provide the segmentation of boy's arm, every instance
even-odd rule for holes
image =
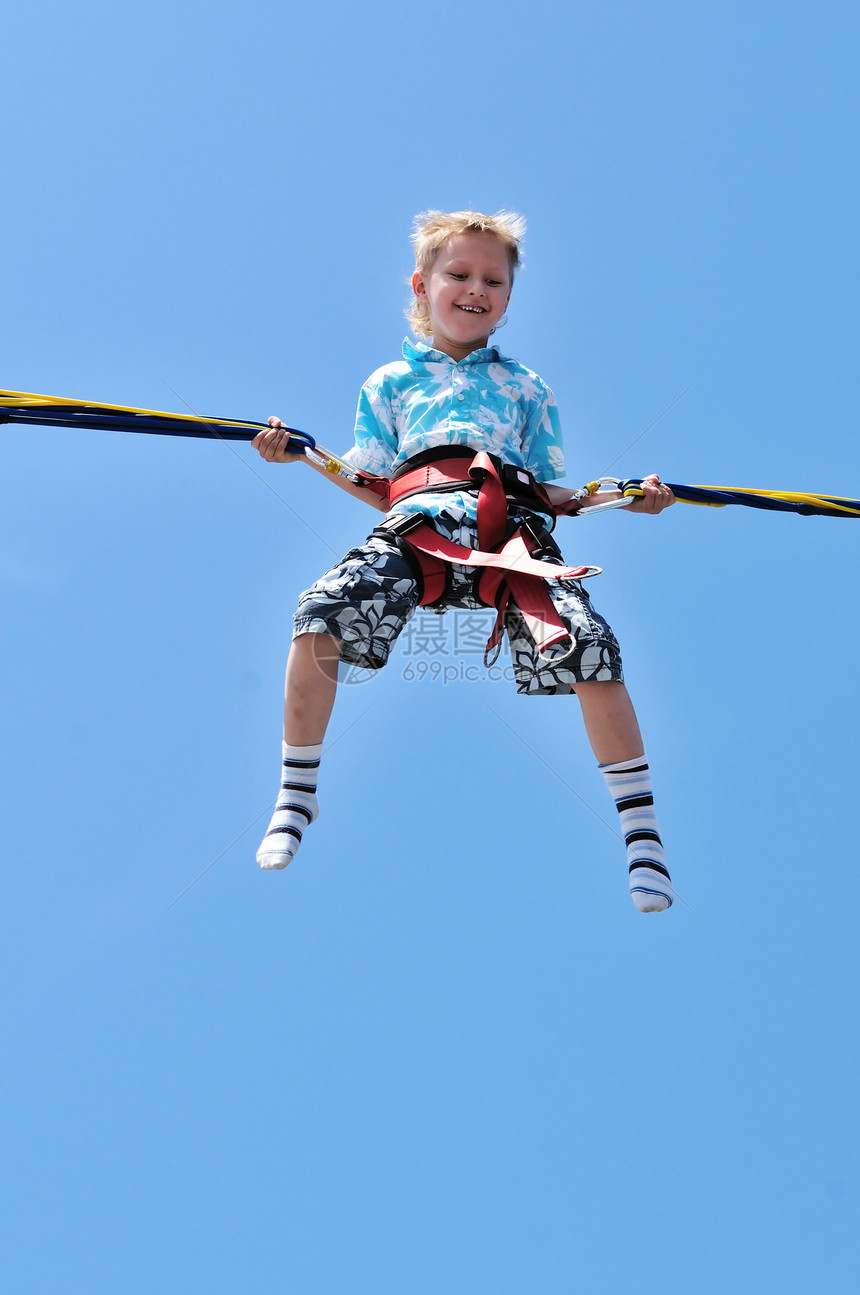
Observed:
[[[656,474],[652,474],[642,479],[643,497],[626,506],[625,511],[656,515],[676,502],[675,497],[670,488],[661,482]],[[611,502],[621,498],[621,491],[603,491],[582,500],[573,511],[578,513],[598,504]],[[546,483],[543,487],[553,504],[560,506],[570,502],[576,492]]]
[[[294,463],[305,457],[302,453],[288,453],[289,433],[277,418],[271,418],[269,431],[258,433],[250,443],[267,462]],[[356,498],[370,504],[378,510],[385,512],[386,508],[378,495],[328,471],[306,459],[308,466]]]

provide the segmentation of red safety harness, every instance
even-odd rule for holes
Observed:
[[[521,522],[507,539],[509,503],[548,514],[555,521],[556,511],[542,487],[525,470],[502,464],[495,456],[463,447],[445,447],[422,454],[404,464],[392,480],[360,474],[360,486],[373,490],[388,507],[414,494],[477,487],[477,527],[479,547],[473,550],[448,540],[439,534],[421,513],[390,517],[376,532],[392,534],[406,545],[417,560],[424,583],[420,605],[435,605],[444,595],[452,563],[480,570],[474,589],[479,599],[498,613],[485,650],[485,661],[490,664],[497,659],[503,638],[505,613],[511,601],[518,607],[541,655],[568,638],[571,652],[575,644],[551,601],[546,580],[579,579],[600,573],[600,567],[568,567],[531,556],[543,548],[538,532]]]

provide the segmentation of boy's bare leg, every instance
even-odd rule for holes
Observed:
[[[623,683],[608,681],[580,683],[576,685],[588,737],[618,811],[627,850],[631,898],[641,912],[658,912],[670,907],[674,897],[653,805],[650,771],[633,705]]]
[[[636,714],[624,683],[609,681],[580,683],[576,685],[576,693],[580,703],[586,730],[593,751],[600,765],[624,761],[643,755],[644,748]]]
[[[334,703],[337,684],[337,669],[340,658],[341,642],[328,634],[308,633],[293,639],[286,668],[284,711],[284,741],[292,745],[318,744],[323,741]]]
[[[287,665],[285,688],[283,760],[281,785],[275,811],[257,855],[258,864],[265,869],[283,869],[291,862],[301,843],[303,831],[318,815],[318,803],[316,794],[318,770],[323,740],[335,699],[337,683],[337,670],[341,649],[340,641],[326,634],[310,633],[298,636],[292,643]]]

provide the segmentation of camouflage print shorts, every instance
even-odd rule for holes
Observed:
[[[376,670],[385,665],[396,640],[418,605],[421,594],[419,567],[404,544],[393,537],[374,532],[362,546],[350,550],[343,559],[301,595],[294,620],[294,637],[311,632],[328,634],[341,640],[343,662]],[[505,618],[518,693],[543,695],[571,693],[578,682],[623,680],[619,645],[608,623],[594,610],[589,597],[580,581],[565,579],[546,583],[554,606],[576,643],[572,653],[565,643],[541,657],[518,609],[511,604]],[[451,570],[449,592],[434,611],[462,608],[474,611],[486,607],[474,593],[475,570],[455,565]],[[478,548],[475,523],[444,512],[429,521],[447,539],[469,548]],[[510,515],[510,531],[526,520],[538,532],[543,547],[534,555],[550,562],[564,563],[556,544],[535,514],[521,512]]]

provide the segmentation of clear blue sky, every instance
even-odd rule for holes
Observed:
[[[657,520],[611,515],[559,525],[567,558],[605,567],[593,595],[618,632],[655,772],[659,813],[681,901],[664,917],[639,917],[628,896],[611,814],[572,699],[520,699],[506,683],[410,679],[405,652],[375,681],[342,689],[321,784],[323,813],[287,874],[261,874],[252,857],[277,781],[282,673],[296,594],[369,528],[372,515],[303,468],[265,467],[252,450],[194,441],[14,428],[0,438],[0,589],[3,601],[3,1189],[0,1276],[15,1295],[280,1291],[306,1295],[847,1295],[858,1290],[856,820],[859,523],[678,507]],[[500,343],[551,382],[561,406],[572,485],[600,473],[692,382],[689,392],[615,467],[671,480],[860,494],[857,391],[857,6],[846,3],[607,3],[462,5],[67,4],[34,2],[4,16],[1,386],[252,420],[273,413],[346,449],[359,385],[400,348],[411,216],[426,206],[520,209],[528,218],[527,260]]]

